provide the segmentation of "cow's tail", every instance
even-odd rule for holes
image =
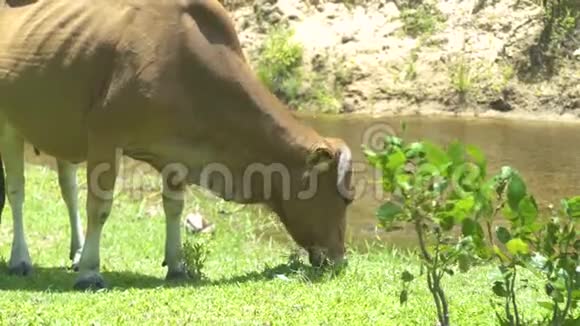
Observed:
[[[4,209],[6,196],[5,191],[5,176],[3,163],[1,155],[0,156],[0,222],[1,224],[3,209]]]

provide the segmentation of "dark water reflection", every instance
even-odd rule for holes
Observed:
[[[369,134],[377,135],[377,131],[385,130],[380,124],[387,124],[394,127],[394,132],[400,135],[400,123],[405,120],[407,127],[404,138],[408,140],[430,139],[440,144],[445,144],[454,140],[480,147],[487,156],[490,174],[495,174],[502,165],[509,165],[519,170],[523,175],[531,192],[535,195],[539,205],[545,207],[550,203],[558,203],[562,197],[580,194],[580,124],[559,122],[525,121],[473,118],[434,117],[374,118],[358,117],[303,117],[302,119],[327,136],[343,137],[352,148],[355,162],[365,163],[361,148],[362,142],[372,146]],[[354,203],[349,215],[349,238],[353,241],[379,237],[384,241],[401,246],[411,245],[415,240],[412,231],[405,229],[389,232],[377,231],[375,213],[380,203],[377,197],[377,192],[367,191]],[[376,175],[372,170],[367,168],[366,172],[358,173],[355,178],[356,182],[371,182]]]

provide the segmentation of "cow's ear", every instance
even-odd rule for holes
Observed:
[[[327,144],[321,144],[314,147],[314,148],[308,156],[306,164],[308,172],[315,170],[319,172],[325,172],[329,170],[335,158],[335,154],[333,150]]]
[[[302,184],[304,188],[308,187],[310,182],[313,181],[312,177],[315,177],[321,173],[329,171],[335,159],[335,154],[332,149],[328,145],[323,143],[324,144],[317,144],[310,152],[306,160],[306,165],[304,173],[302,177]]]

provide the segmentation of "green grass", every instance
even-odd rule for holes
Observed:
[[[403,29],[406,34],[414,38],[421,36],[428,36],[434,33],[446,20],[438,9],[433,4],[427,3],[422,3],[415,6],[404,6],[401,12],[401,20],[403,23]]]
[[[344,67],[325,67],[326,71],[319,71],[306,69],[304,58],[304,46],[293,39],[294,30],[284,26],[276,26],[271,28],[257,53],[256,70],[259,78],[279,99],[295,110],[329,113],[336,113],[340,110],[344,85],[352,81],[352,72]],[[335,77],[333,81],[329,80],[328,76],[331,72]],[[326,65],[326,59],[321,59],[322,65]]]
[[[68,270],[68,218],[58,190],[56,173],[46,168],[28,165],[25,210],[25,222],[31,255],[36,269],[33,277],[26,279],[7,275],[5,264],[0,268],[0,325],[58,324],[63,325],[161,324],[172,325],[190,324],[249,325],[434,325],[435,315],[423,276],[411,283],[409,300],[406,306],[399,306],[400,274],[406,267],[417,273],[415,259],[396,250],[388,250],[375,243],[365,252],[350,252],[348,267],[338,276],[320,272],[289,258],[294,247],[287,243],[272,240],[267,234],[274,227],[267,212],[258,208],[243,207],[216,200],[200,191],[192,191],[187,198],[187,212],[197,209],[218,226],[209,244],[209,252],[203,271],[205,280],[183,284],[166,284],[163,279],[166,271],[162,266],[164,238],[164,220],[159,200],[153,189],[141,194],[125,192],[117,196],[111,216],[104,229],[101,251],[101,269],[111,289],[95,293],[74,292],[72,287],[76,274]],[[453,323],[459,325],[497,325],[488,301],[492,296],[487,277],[490,267],[480,267],[471,272],[444,279],[449,295]],[[12,228],[9,207],[4,210],[0,234],[0,257],[8,259]],[[526,317],[537,316],[540,311],[530,308],[536,297],[526,290],[519,297]],[[81,168],[78,177],[84,180]],[[83,192],[81,203],[85,202]]]

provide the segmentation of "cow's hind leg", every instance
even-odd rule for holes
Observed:
[[[84,241],[84,236],[82,232],[82,228],[78,206],[78,193],[76,173],[77,169],[77,165],[61,160],[57,160],[58,174],[58,178],[61,191],[62,197],[67,207],[70,223],[70,230],[71,234],[70,243],[70,252],[69,257],[72,262],[72,266],[73,270],[77,270]]]
[[[173,186],[169,184],[172,180],[164,180],[163,202],[163,206],[166,217],[166,232],[165,255],[164,265],[168,267],[166,276],[166,280],[177,280],[186,279],[187,275],[182,260],[181,230],[180,223],[184,205],[184,186],[181,184]]]
[[[6,174],[6,194],[12,211],[13,219],[13,239],[10,259],[8,267],[10,274],[25,276],[31,274],[33,269],[25,236],[23,220],[23,205],[25,197],[24,162],[24,140],[14,129],[4,124],[0,130],[0,150],[2,153]]]
[[[79,265],[79,275],[74,286],[77,290],[95,289],[105,288],[105,283],[99,272],[100,266],[100,240],[103,227],[111,211],[112,205],[114,188],[118,169],[120,155],[117,152],[114,146],[105,146],[102,139],[94,137],[89,137],[89,148],[87,164],[87,217],[88,221],[87,225],[85,242],[83,247]]]

